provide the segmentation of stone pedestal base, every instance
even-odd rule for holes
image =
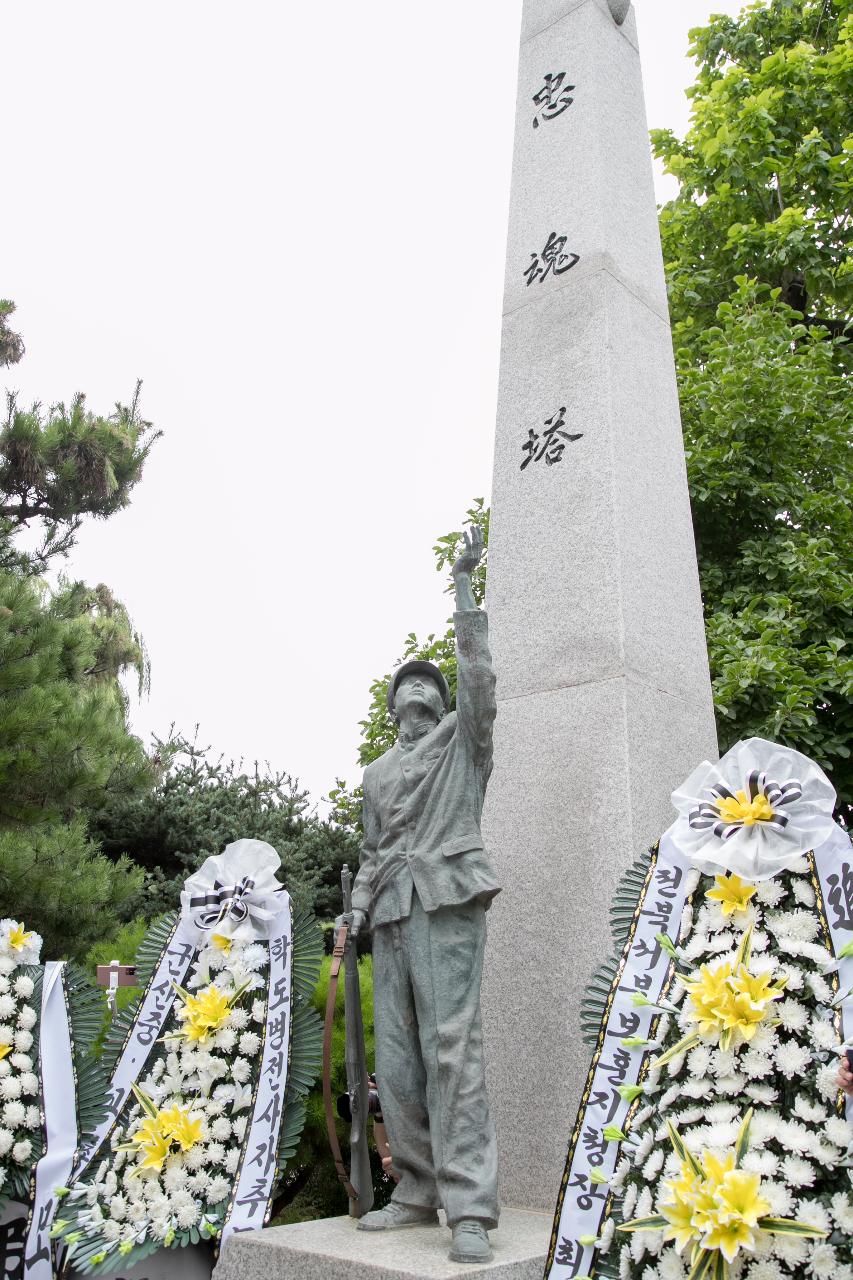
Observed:
[[[542,1280],[552,1221],[551,1215],[517,1210],[504,1210],[499,1229],[489,1234],[494,1254],[492,1262],[480,1266],[449,1262],[450,1233],[446,1227],[407,1228],[392,1232],[358,1232],[354,1218],[342,1217],[308,1222],[235,1235],[228,1239],[214,1274],[214,1280],[330,1280],[452,1280],[465,1276],[503,1280]]]

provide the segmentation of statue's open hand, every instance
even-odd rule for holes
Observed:
[[[477,526],[472,524],[470,531],[463,530],[464,548],[454,564],[453,571],[454,576],[461,574],[472,574],[482,558],[484,546],[482,530]]]

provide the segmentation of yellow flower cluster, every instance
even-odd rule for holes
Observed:
[[[690,1275],[709,1280],[724,1280],[729,1275],[728,1268],[741,1250],[754,1251],[759,1236],[763,1233],[774,1235],[784,1234],[804,1238],[825,1238],[827,1231],[794,1219],[769,1216],[770,1204],[762,1194],[760,1175],[743,1169],[742,1162],[748,1150],[752,1113],[750,1109],[741,1121],[734,1150],[719,1156],[706,1149],[698,1158],[687,1147],[682,1137],[671,1123],[667,1125],[670,1142],[680,1162],[679,1176],[665,1181],[658,1214],[625,1222],[618,1229],[624,1232],[664,1230],[664,1242],[674,1241],[677,1254],[690,1248]]]
[[[191,1115],[191,1107],[175,1105],[166,1110],[158,1110],[146,1095],[135,1086],[134,1092],[145,1113],[144,1118],[127,1143],[118,1148],[142,1156],[134,1172],[138,1173],[145,1169],[161,1170],[166,1159],[174,1148],[186,1153],[202,1139],[203,1126],[201,1118],[193,1119]]]
[[[196,995],[192,995],[181,988],[177,988],[182,1004],[175,1013],[183,1025],[179,1034],[190,1041],[205,1045],[209,1036],[222,1026],[231,1010],[234,1001],[242,994],[242,990],[229,997],[217,985],[211,984]]]
[[[736,1168],[734,1151],[719,1159],[706,1151],[698,1163],[699,1173],[695,1171],[697,1162],[682,1162],[679,1178],[666,1181],[660,1212],[669,1224],[663,1239],[674,1240],[679,1254],[688,1246],[709,1250],[719,1250],[730,1263],[741,1249],[754,1249],[760,1219],[769,1214],[770,1204],[760,1193],[761,1183],[759,1174]]]
[[[745,962],[734,963],[723,962],[715,969],[703,964],[697,975],[681,979],[689,994],[688,1022],[697,1023],[699,1033],[703,1036],[719,1035],[720,1047],[726,1049],[736,1031],[746,1043],[752,1040],[758,1027],[768,1015],[771,1004],[783,995],[786,983],[784,978],[774,985],[768,974],[753,975]]]

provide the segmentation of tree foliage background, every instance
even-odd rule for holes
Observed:
[[[747,6],[739,17],[718,16],[690,35],[699,73],[691,90],[692,121],[684,141],[661,129],[652,133],[654,152],[680,183],[678,195],[660,210],[660,224],[671,309],[686,452],[719,740],[723,752],[741,737],[761,735],[803,750],[828,770],[838,792],[841,817],[853,816],[853,657],[853,475],[850,397],[853,179],[853,7],[850,0],[772,0]],[[363,766],[390,746],[395,734],[385,706],[388,674],[372,684],[359,761]],[[455,659],[451,628],[439,636],[407,636],[400,662],[414,656],[436,660],[455,690]],[[359,793],[339,781],[332,795],[340,822],[356,822]],[[438,570],[445,571],[461,535],[457,532],[440,537],[434,549]],[[488,512],[479,500],[467,515],[488,533]]]

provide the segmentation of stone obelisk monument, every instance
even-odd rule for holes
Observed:
[[[627,0],[524,0],[504,305],[487,601],[498,698],[495,767],[487,796],[483,830],[504,888],[490,912],[484,993],[489,1089],[499,1137],[502,1200],[508,1205],[552,1210],[589,1053],[578,1037],[579,1002],[590,973],[611,950],[607,913],[618,874],[662,833],[672,818],[669,794],[698,761],[717,755],[708,668],[634,15]]]

